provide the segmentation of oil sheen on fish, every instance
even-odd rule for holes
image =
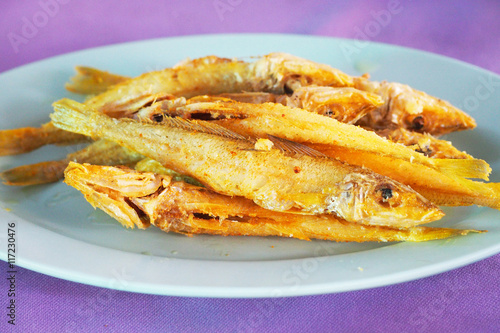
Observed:
[[[82,104],[66,99],[55,103],[51,117],[54,124],[62,129],[113,141],[159,162],[166,167],[199,180],[205,187],[225,195],[246,197],[266,209],[307,214],[333,213],[350,222],[406,227],[437,220],[444,215],[438,208],[409,187],[360,167],[354,167],[333,159],[303,156],[288,156],[279,149],[261,150],[255,148],[254,143],[221,127],[204,122],[189,121],[173,118],[161,124],[141,123],[126,119],[113,119]]]

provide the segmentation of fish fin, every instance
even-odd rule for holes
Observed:
[[[42,162],[30,165],[25,165],[13,168],[0,173],[0,179],[3,180],[4,184],[14,186],[21,186],[43,184],[57,181],[64,177],[64,171],[69,161],[61,160],[63,161],[52,161]]]
[[[70,78],[70,82],[66,83],[65,88],[69,91],[80,94],[96,94],[104,92],[110,87],[118,83],[123,82],[129,79],[129,77],[114,74],[90,67],[82,66],[77,66],[75,69],[77,74]]]
[[[91,121],[94,114],[98,114],[98,111],[88,106],[67,98],[60,99],[52,104],[54,111],[50,115],[53,125],[58,128],[71,132],[82,134],[89,136],[93,135],[92,121]]]
[[[189,131],[198,132],[220,136],[226,138],[235,140],[250,141],[249,139],[239,134],[229,130],[217,124],[212,123],[204,121],[185,119],[178,117],[165,117],[161,123],[161,124],[165,124],[171,127],[178,128]]]
[[[308,146],[292,141],[281,138],[267,134],[270,141],[285,154],[300,155],[305,155],[310,157],[319,158],[328,158],[328,156]]]
[[[488,207],[494,208],[500,210],[500,183],[489,183],[483,184],[493,192],[494,202]]]
[[[438,169],[447,175],[465,178],[476,178],[486,180],[490,179],[488,177],[492,170],[490,166],[484,160],[476,159],[434,159],[433,162]]]

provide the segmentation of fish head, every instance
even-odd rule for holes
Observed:
[[[465,112],[455,107],[450,103],[444,100],[431,96],[402,84],[391,83],[390,94],[391,98],[389,104],[390,121],[412,131],[423,133],[429,133],[435,135],[441,135],[460,130],[472,129],[477,126],[475,120]]]
[[[421,195],[405,185],[397,182],[387,177],[375,174],[353,173],[344,179],[340,186],[341,192],[337,195],[337,199],[332,203],[335,207],[335,212],[346,220],[376,225],[387,225],[401,227],[408,227],[437,220],[445,214],[435,205]]]

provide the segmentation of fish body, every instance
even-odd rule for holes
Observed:
[[[252,62],[209,56],[192,60],[185,60],[171,68],[149,72],[132,79],[87,67],[77,67],[77,74],[67,86],[70,91],[81,93],[100,93],[86,101],[89,106],[114,117],[128,117],[141,108],[160,99],[167,99],[172,95],[187,98],[205,94],[214,95],[224,93],[260,92],[294,95],[281,101],[300,102],[305,107],[346,122],[358,121],[360,125],[370,127],[377,130],[389,123],[409,129],[438,135],[455,130],[475,127],[475,122],[471,117],[445,102],[397,83],[380,83],[350,76],[332,67],[284,53],[270,53]],[[65,136],[53,131],[37,142],[38,134],[47,132],[39,129],[29,130],[0,131],[0,154],[15,154],[32,150],[49,143],[64,143],[72,141]],[[315,89],[344,88],[342,101],[338,94],[333,100],[326,101],[322,93],[310,95],[305,89],[314,89],[314,85],[319,87]],[[386,104],[373,110],[374,95],[379,95]],[[344,100],[351,93],[347,106]],[[24,137],[22,145],[19,137]]]
[[[190,117],[194,114],[205,114],[207,118],[224,119],[215,121],[220,125],[247,137],[265,137],[271,135],[302,143],[326,155],[354,165],[366,167],[379,174],[385,175],[411,187],[438,205],[477,205],[500,209],[500,192],[494,184],[487,184],[466,179],[462,176],[472,175],[482,169],[480,160],[462,159],[433,159],[400,144],[383,139],[371,131],[345,124],[299,109],[295,109],[271,103],[256,105],[220,100],[213,102],[208,98],[206,102],[201,98],[196,98],[192,104],[190,99],[171,108],[163,108],[159,103],[155,112],[166,112],[175,116]],[[397,129],[397,133],[404,135],[409,134],[409,138],[425,139],[426,135],[407,131],[403,129]],[[435,139],[433,145],[440,144],[450,151],[443,141]],[[471,169],[462,171],[460,167]]]
[[[296,89],[291,96],[261,92],[231,93],[221,94],[217,96],[198,96],[183,103],[206,102],[228,102],[222,98],[227,98],[239,102],[256,104],[271,103],[279,103],[290,107],[299,108],[326,116],[348,124],[353,124],[366,115],[384,104],[380,96],[352,88],[341,88],[310,86],[304,86]],[[405,145],[428,157],[444,159],[472,159],[472,156],[455,148],[451,142],[439,139],[429,134],[409,130],[388,123],[386,127],[374,130],[368,126],[364,129],[374,131],[378,135],[391,141]],[[167,109],[172,110],[169,106]]]
[[[163,165],[178,172],[195,178],[208,188],[220,194],[246,197],[268,210],[313,214],[333,213],[349,221],[371,224],[407,226],[428,222],[442,217],[443,213],[435,206],[410,188],[363,168],[351,166],[336,160],[306,156],[288,156],[279,149],[257,150],[252,142],[221,127],[201,122],[190,122],[176,118],[169,118],[160,124],[146,123],[110,118],[79,103],[65,99],[54,104],[54,113],[50,116],[55,125],[66,130],[113,141],[159,162]]]
[[[162,104],[151,107],[157,112],[164,112],[170,115],[191,118],[193,114],[205,114],[207,118],[217,119],[232,118],[236,120],[227,122],[228,126],[232,126],[231,130],[260,137],[264,137],[269,134],[300,143],[309,143],[341,146],[352,150],[371,152],[423,165],[443,172],[451,176],[461,178],[476,178],[487,179],[491,169],[485,161],[476,159],[432,159],[407,147],[385,139],[375,133],[356,126],[345,124],[335,120],[297,108],[293,108],[274,103],[254,104],[223,100],[212,101],[209,96],[206,101],[198,98],[192,102],[188,100],[184,103],[177,104],[173,106]]]
[[[292,96],[284,94],[276,94],[261,92],[233,93],[220,94],[219,96],[231,99],[240,102],[256,104],[260,104],[268,102],[279,103],[291,107],[301,108],[311,112],[317,113],[337,120],[341,122],[351,124],[356,122],[365,115],[383,104],[382,98],[375,94],[366,92],[350,87],[342,87],[338,88],[326,86],[305,86],[294,89]],[[210,98],[205,95],[205,99]],[[215,100],[217,96],[211,98]]]
[[[101,110],[111,110],[118,107],[129,106],[128,111],[132,111],[134,105],[131,101],[140,100],[148,95],[165,94],[187,97],[206,94],[211,95],[223,93],[261,92],[277,94],[295,94],[294,99],[308,99],[307,94],[313,89],[349,88],[355,100],[348,103],[360,106],[376,101],[373,96],[377,95],[383,101],[383,105],[371,110],[362,109],[366,114],[359,117],[345,120],[359,120],[359,125],[378,130],[391,126],[401,127],[408,130],[424,133],[429,133],[437,136],[455,131],[474,128],[476,124],[473,118],[444,100],[434,97],[403,84],[394,82],[381,82],[371,81],[366,77],[352,77],[330,66],[284,53],[271,53],[249,62],[212,56],[183,61],[172,68],[146,73],[136,78],[127,80],[123,77],[105,73],[100,81],[111,82],[109,89],[89,100],[88,105]],[[344,104],[332,101],[330,108],[326,105],[317,111],[335,114],[342,111]],[[88,69],[89,74],[83,79],[80,73],[73,81],[94,79],[91,74],[98,76],[99,70]],[[315,104],[319,103],[321,93],[315,91],[315,100],[308,98]],[[300,105],[291,105],[307,108],[307,100]],[[349,89],[345,89],[344,94],[348,93]]]
[[[304,240],[317,239],[337,241],[353,241],[357,242],[374,241],[422,241],[445,238],[457,235],[464,235],[475,230],[461,230],[442,228],[415,227],[408,229],[401,229],[379,226],[371,226],[348,222],[332,215],[301,215],[270,211],[259,206],[250,200],[240,197],[228,197],[198,186],[194,186],[181,181],[174,181],[171,177],[148,172],[136,172],[131,169],[71,163],[66,171],[65,182],[82,192],[92,205],[102,209],[127,227],[146,228],[153,225],[165,231],[189,234],[206,234],[230,236],[271,236],[292,237]],[[143,191],[137,191],[138,185]]]
[[[223,93],[262,91],[281,94],[304,85],[323,85],[335,87],[352,87],[354,82],[352,77],[332,67],[283,53],[272,53],[258,59],[254,62],[247,62],[213,56],[184,61],[171,68],[146,73],[136,78],[112,86],[104,92],[88,100],[86,104],[96,109],[104,111],[114,109],[118,105],[125,105],[144,96],[165,93],[189,98],[194,96],[207,94],[212,95]]]

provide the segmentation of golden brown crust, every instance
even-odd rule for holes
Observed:
[[[420,241],[444,238],[468,233],[472,230],[463,230],[417,227],[406,229],[364,225],[356,223],[350,223],[330,215],[315,216],[274,212],[264,209],[245,198],[220,195],[207,189],[181,182],[172,182],[170,177],[147,173],[138,173],[129,169],[71,163],[66,171],[66,182],[80,190],[93,205],[103,209],[127,227],[137,226],[143,228],[150,224],[154,225],[165,231],[170,231],[188,234],[197,234],[261,236],[272,236],[291,237],[305,240],[318,239],[337,241]],[[148,189],[139,193],[134,190],[137,184],[143,184],[142,189]],[[122,185],[117,187],[117,178]]]

